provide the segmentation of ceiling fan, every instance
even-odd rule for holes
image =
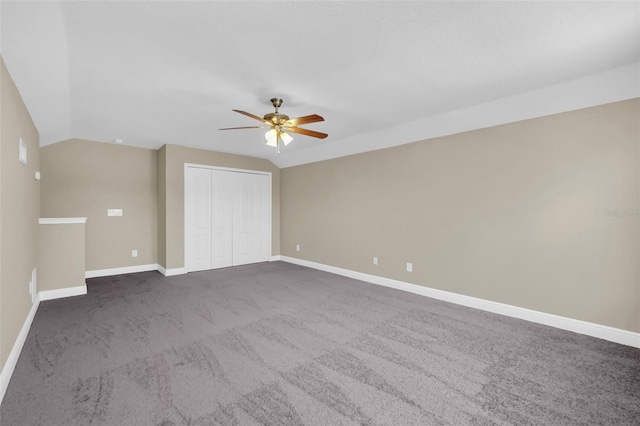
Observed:
[[[280,150],[280,145],[281,141],[286,147],[293,139],[287,132],[300,134],[322,139],[326,138],[328,134],[301,128],[297,126],[305,124],[324,121],[324,118],[316,114],[290,119],[286,114],[279,113],[278,109],[282,104],[284,100],[277,98],[272,98],[271,102],[275,109],[275,113],[271,113],[265,114],[263,118],[244,111],[234,109],[234,111],[252,118],[263,123],[263,126],[251,126],[227,128],[218,129],[222,130],[248,129],[257,128],[269,128],[265,135],[266,143],[268,146],[272,146],[276,148],[276,158]]]

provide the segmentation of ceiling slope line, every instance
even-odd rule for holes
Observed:
[[[326,145],[293,152],[289,155],[280,157],[273,162],[280,168],[284,168],[397,146],[429,139],[541,117],[640,97],[640,61],[632,64],[576,79],[484,103],[438,114],[383,129],[333,141]]]

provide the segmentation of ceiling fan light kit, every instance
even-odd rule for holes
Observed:
[[[324,121],[324,118],[316,114],[290,119],[287,115],[279,113],[278,109],[282,106],[283,100],[279,98],[272,98],[271,102],[276,112],[266,114],[261,118],[253,114],[239,110],[232,110],[262,122],[265,126],[251,126],[228,128],[223,128],[219,130],[229,130],[259,128],[268,128],[269,130],[265,133],[266,145],[271,146],[276,148],[276,158],[280,152],[280,148],[281,142],[285,147],[294,139],[288,132],[300,134],[322,139],[326,138],[328,134],[301,128],[298,125]]]

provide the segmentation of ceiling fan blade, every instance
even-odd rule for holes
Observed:
[[[318,122],[324,121],[323,117],[316,114],[312,114],[314,115],[310,115],[291,119],[287,121],[287,125],[292,126],[297,126],[303,124]]]
[[[240,127],[224,128],[218,129],[221,130],[226,130],[243,129],[247,129],[262,128],[266,128],[269,126],[246,126],[244,127]]]
[[[241,110],[236,110],[234,109],[233,111],[244,115],[262,122],[266,122],[263,118]]]
[[[288,132],[296,133],[313,137],[322,139],[327,138],[328,134],[300,128],[296,127],[289,127],[285,130]]]

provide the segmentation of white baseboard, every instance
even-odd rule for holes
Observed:
[[[85,273],[85,278],[91,278],[109,276],[131,273],[145,272],[150,271],[158,271],[165,276],[172,276],[186,274],[187,272],[185,267],[177,268],[173,268],[167,269],[161,265],[157,264],[147,264],[145,265],[140,265],[107,269],[87,271]]]
[[[165,276],[172,276],[185,274],[187,273],[186,268],[182,267],[183,268],[173,268],[167,269],[160,265],[157,265],[157,270],[162,274]]]
[[[271,262],[276,261],[280,261],[281,259],[281,255],[273,255],[275,256],[271,256],[269,260]]]
[[[87,289],[86,284],[82,284],[82,285],[54,290],[40,291],[39,294],[40,301],[50,300],[75,296],[87,294]]]
[[[473,297],[431,288],[377,276],[286,256],[280,256],[281,260],[287,262],[340,275],[374,284],[401,290],[424,296],[490,312],[533,322],[626,345],[640,348],[640,333],[633,332],[616,328],[565,317],[532,310],[515,306]]]
[[[40,301],[40,295],[36,296],[36,297],[11,350],[0,375],[0,404],[2,401],[18,360],[29,331],[36,314]]]
[[[86,271],[85,274],[85,278],[91,278],[109,276],[131,273],[143,272],[159,270],[159,264],[147,264],[145,265],[139,265],[106,269]]]

